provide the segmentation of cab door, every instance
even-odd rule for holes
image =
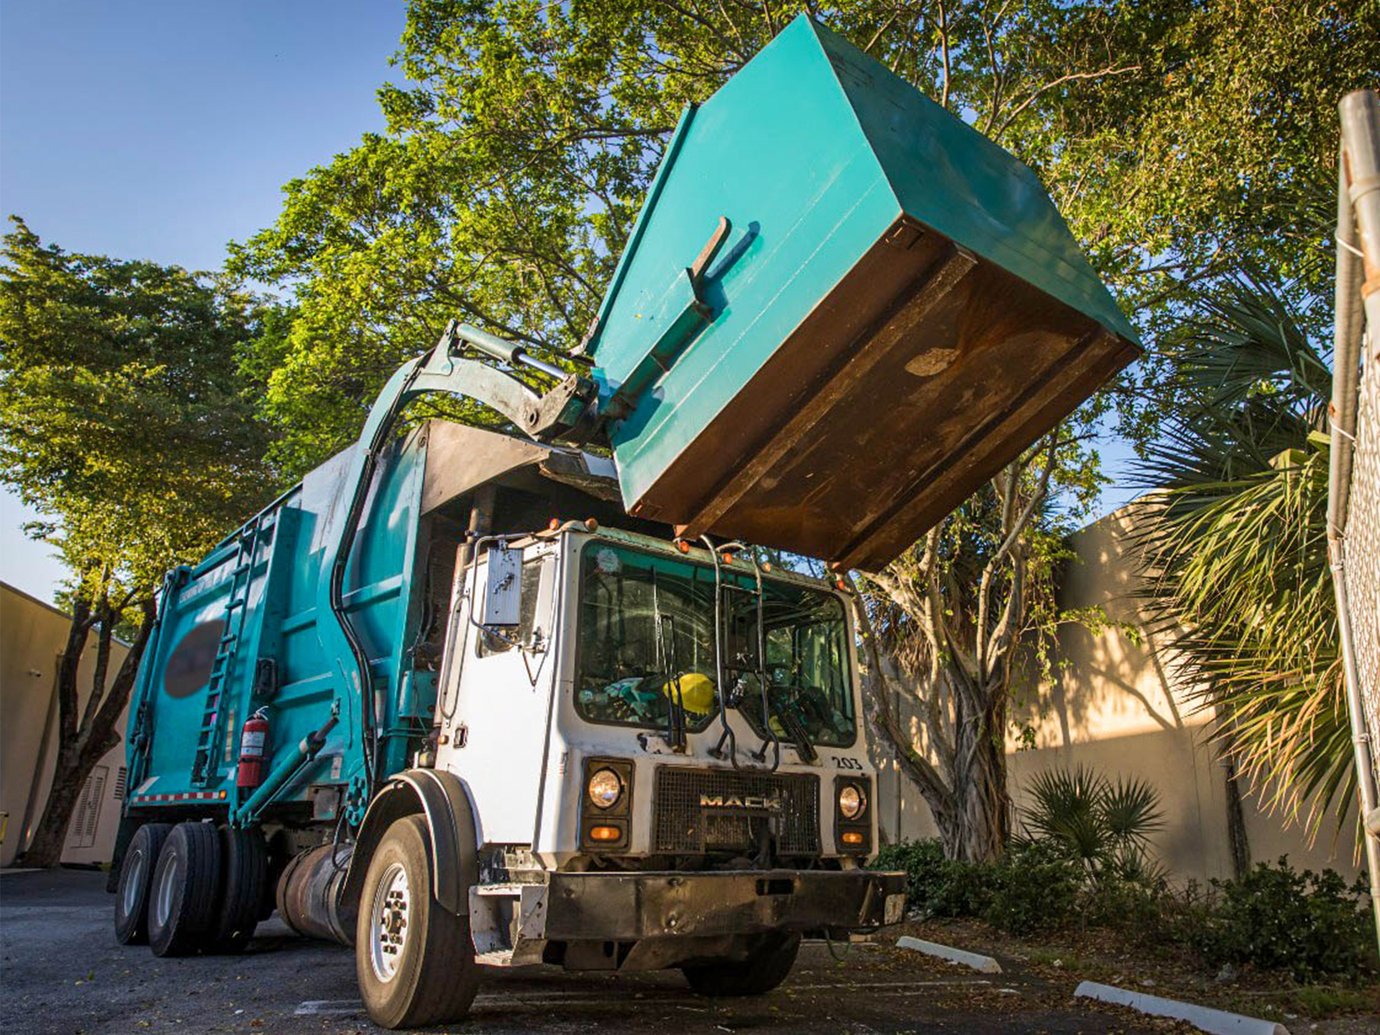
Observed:
[[[484,627],[478,623],[488,580],[488,559],[481,559],[467,576],[457,604],[456,648],[446,670],[438,707],[441,729],[437,766],[456,773],[468,787],[473,800],[481,844],[530,844],[534,840],[542,763],[549,724],[556,663],[554,655],[557,555],[551,544],[535,544],[522,551],[516,625]]]

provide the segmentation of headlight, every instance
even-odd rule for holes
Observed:
[[[866,798],[861,788],[853,784],[845,784],[839,789],[838,804],[840,814],[847,820],[856,820],[861,816],[866,807]]]
[[[618,803],[623,793],[623,782],[614,770],[607,768],[602,768],[595,771],[589,779],[587,790],[590,801],[599,809],[609,809]]]

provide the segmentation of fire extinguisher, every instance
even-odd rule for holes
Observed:
[[[263,781],[265,764],[268,754],[268,738],[270,727],[267,717],[267,708],[260,708],[249,717],[243,726],[236,784],[239,789],[250,789],[258,787]]]

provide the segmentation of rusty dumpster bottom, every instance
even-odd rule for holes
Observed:
[[[870,929],[902,918],[905,874],[867,871],[819,872],[770,870],[705,873],[553,873],[546,900],[544,939],[549,947],[563,942],[559,961],[571,969],[656,969],[700,958],[743,957],[764,939],[779,935],[825,929],[839,932]]]

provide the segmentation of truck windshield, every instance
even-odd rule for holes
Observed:
[[[703,731],[717,712],[714,624],[714,571],[708,566],[597,541],[584,549],[577,656],[576,706],[586,721],[666,729],[672,693],[683,703],[687,731]],[[763,596],[765,664],[773,710],[772,729],[788,743],[787,729],[803,730],[813,744],[847,746],[856,736],[843,607],[835,595],[767,578]],[[755,583],[750,572],[726,571],[725,628],[725,664],[731,699],[736,682],[745,715],[760,715],[760,694],[749,671],[757,670]]]

